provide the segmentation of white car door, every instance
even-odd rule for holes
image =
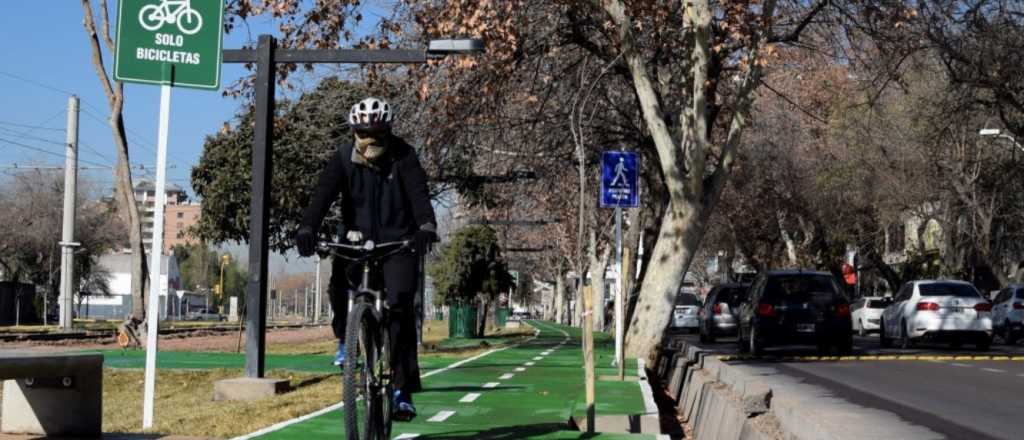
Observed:
[[[900,323],[905,314],[905,310],[913,291],[913,283],[907,283],[900,290],[894,299],[893,303],[887,307],[883,313],[883,317],[885,326],[885,332],[888,337],[893,338],[897,337],[901,334]]]

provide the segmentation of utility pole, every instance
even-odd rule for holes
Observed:
[[[74,247],[79,246],[74,241],[74,231],[76,212],[77,158],[79,103],[78,96],[71,95],[68,101],[66,139],[66,155],[63,212],[63,225],[61,247],[61,290],[59,302],[60,311],[59,328],[63,330],[71,330],[73,322],[73,279]]]

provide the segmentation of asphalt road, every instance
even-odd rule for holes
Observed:
[[[925,426],[952,439],[1024,439],[1019,422],[1024,416],[1024,361],[995,361],[970,359],[969,355],[1006,356],[1024,356],[1024,346],[1003,346],[998,339],[989,351],[983,352],[969,349],[953,350],[946,345],[922,344],[912,349],[881,349],[877,337],[855,338],[855,355],[905,355],[938,356],[943,360],[827,361],[784,361],[782,357],[816,355],[816,350],[802,347],[784,347],[767,350],[765,359],[745,359],[739,362],[768,364],[780,373],[826,388],[839,397],[855,404],[893,412],[910,422]],[[715,344],[699,344],[695,336],[685,336],[689,342],[726,354],[736,354],[735,338],[721,339]],[[952,360],[948,356],[965,356],[961,359]]]

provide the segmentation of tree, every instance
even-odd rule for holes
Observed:
[[[198,243],[186,245],[176,245],[171,252],[177,257],[182,283],[186,290],[196,290],[210,294],[220,282],[222,259],[223,255],[231,255],[208,248],[205,244]],[[209,304],[214,305],[227,305],[227,299],[233,296],[238,297],[240,308],[244,304],[245,298],[244,291],[246,287],[247,271],[239,265],[236,258],[230,258],[229,262],[223,267],[223,292]]]
[[[347,118],[350,105],[363,97],[366,89],[335,78],[329,78],[322,81],[315,90],[302,95],[297,101],[278,103],[274,127],[274,166],[272,184],[269,235],[271,249],[283,252],[292,247],[292,235],[298,227],[303,209],[307,206],[317,179],[330,157],[349,135]],[[197,195],[203,199],[202,216],[191,232],[206,242],[248,241],[251,182],[251,160],[253,113],[250,107],[242,114],[234,128],[226,123],[222,132],[207,137],[198,165],[192,169],[192,183]],[[326,240],[341,223],[339,209],[329,214],[320,230]]]
[[[0,235],[0,266],[6,281],[23,282],[46,287],[42,290],[51,304],[55,304],[60,277],[60,248],[57,243],[62,232],[63,218],[64,177],[62,172],[23,171],[12,173],[10,178],[0,184],[0,224],[17,225]],[[79,292],[103,295],[110,292],[106,274],[96,266],[99,256],[111,249],[119,247],[124,233],[124,226],[117,217],[113,209],[104,202],[85,199],[92,185],[88,180],[79,180],[78,207],[76,214],[76,240],[82,244],[76,253],[73,284]]]
[[[489,306],[498,294],[508,291],[513,285],[513,279],[501,255],[497,235],[493,229],[485,226],[469,226],[459,230],[452,235],[448,243],[443,245],[436,260],[428,264],[428,272],[433,280],[436,292],[434,301],[437,305],[465,303],[475,301],[479,304],[478,334],[483,336]]]
[[[117,160],[114,171],[115,183],[115,197],[118,207],[118,212],[128,229],[129,245],[132,252],[131,263],[131,294],[133,301],[132,314],[137,317],[144,317],[146,313],[144,293],[148,275],[146,259],[146,250],[143,245],[141,219],[134,195],[129,157],[129,151],[123,112],[125,96],[122,82],[112,81],[107,71],[107,67],[103,58],[103,48],[109,53],[115,53],[115,43],[110,34],[108,5],[106,0],[99,0],[98,14],[101,28],[97,28],[94,9],[91,0],[81,0],[84,17],[84,27],[89,40],[92,54],[92,62],[98,78],[106,96],[110,112],[109,122],[117,154]]]

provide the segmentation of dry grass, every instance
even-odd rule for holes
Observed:
[[[341,386],[339,375],[322,375],[300,374],[277,370],[268,373],[269,377],[288,378],[294,390],[276,397],[250,402],[216,402],[212,400],[214,382],[223,379],[236,378],[243,375],[242,370],[220,370],[199,371],[163,370],[159,372],[155,405],[155,426],[152,432],[199,437],[228,438],[249,433],[264,427],[313,412],[340,401],[341,397]],[[111,433],[139,432],[141,427],[142,392],[144,375],[142,371],[105,369],[103,400],[103,431]]]

